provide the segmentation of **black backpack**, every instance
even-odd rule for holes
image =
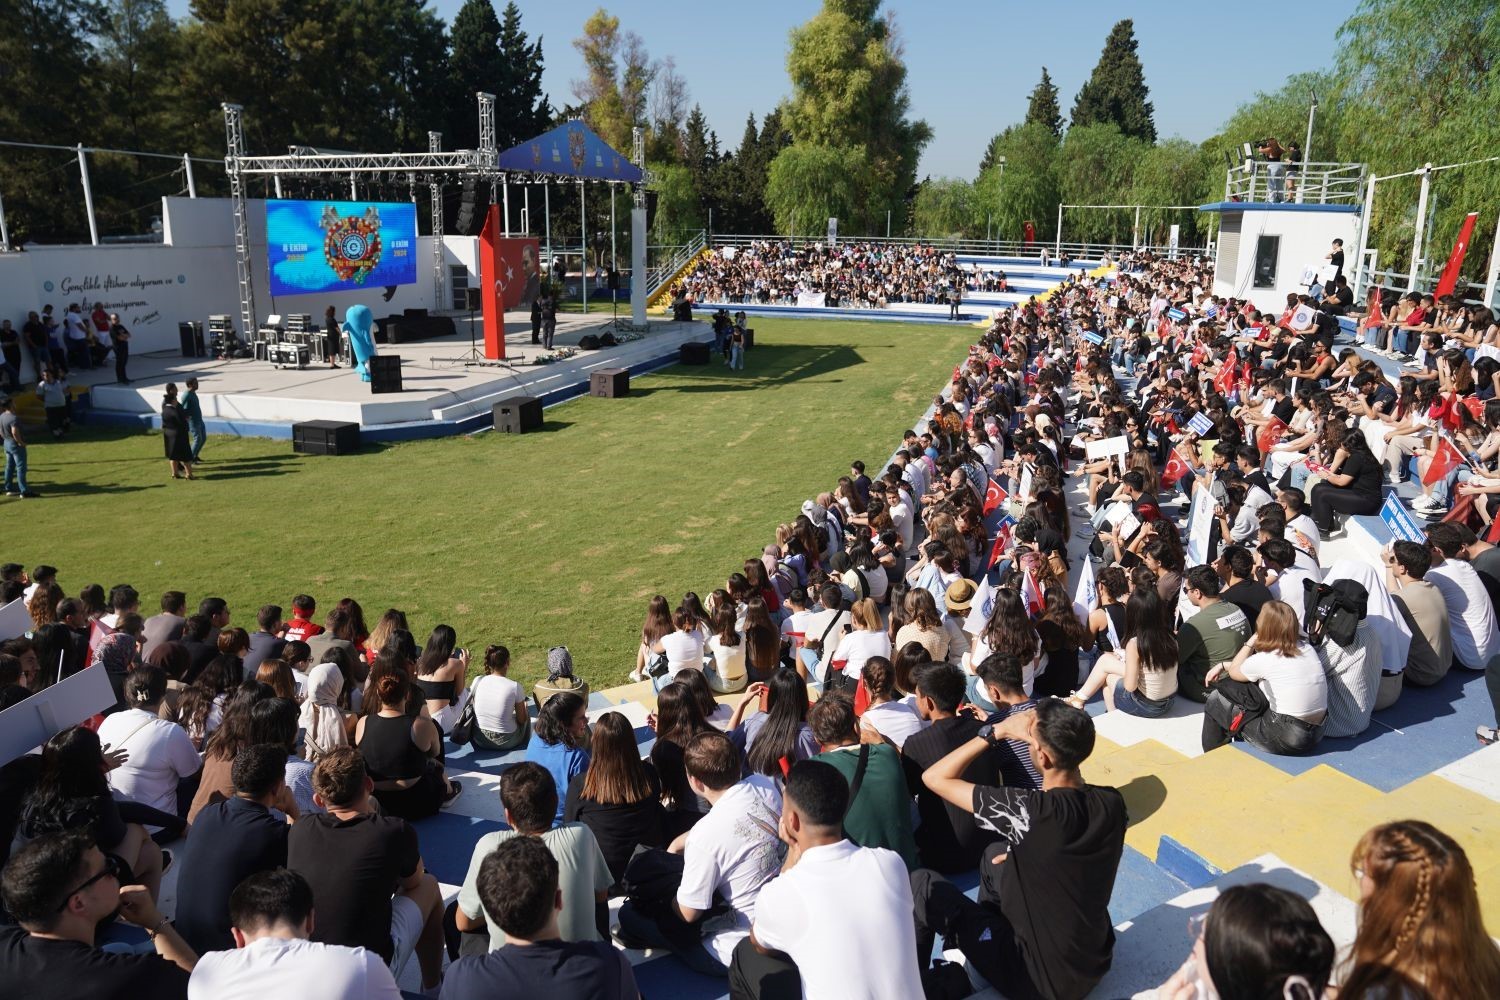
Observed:
[[[1356,581],[1344,579],[1327,585],[1309,578],[1304,580],[1305,597],[1303,626],[1311,645],[1318,646],[1327,638],[1344,648],[1353,642],[1358,624],[1367,614],[1368,590]]]

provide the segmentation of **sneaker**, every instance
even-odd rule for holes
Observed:
[[[14,498],[19,496],[19,492],[12,490],[5,490],[5,496]]]
[[[451,787],[450,791],[446,794],[440,807],[442,809],[448,809],[456,802],[461,793],[461,784],[458,780],[448,779],[448,782]]]
[[[1481,725],[1476,728],[1476,735],[1480,742],[1485,745],[1490,745],[1500,742],[1500,729],[1487,726]]]
[[[1414,510],[1421,510],[1425,511],[1440,510],[1445,506],[1429,495],[1422,495],[1412,501],[1410,505]]]
[[[41,495],[33,491],[27,491],[19,494],[20,498],[29,499],[39,498]]]

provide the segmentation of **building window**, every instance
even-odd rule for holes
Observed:
[[[1260,235],[1257,241],[1253,277],[1253,288],[1275,288],[1279,253],[1279,235]]]

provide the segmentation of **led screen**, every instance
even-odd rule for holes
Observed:
[[[379,288],[417,282],[415,205],[408,203],[268,200],[266,204],[267,239],[271,292],[275,296]]]

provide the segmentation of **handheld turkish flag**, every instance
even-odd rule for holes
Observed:
[[[1454,469],[1463,463],[1463,456],[1455,446],[1445,437],[1440,437],[1435,453],[1421,478],[1424,485],[1431,485],[1445,478]]]
[[[987,516],[1008,498],[1007,492],[992,477],[988,482],[983,507],[983,515]]]
[[[1020,594],[1029,616],[1034,619],[1040,615],[1045,608],[1045,601],[1042,593],[1031,571],[1027,569],[1023,574]]]
[[[1257,437],[1257,446],[1263,455],[1269,451],[1273,445],[1279,442],[1281,435],[1287,430],[1287,424],[1279,418],[1273,417],[1270,422],[1263,426]]]
[[[997,527],[997,531],[986,569],[992,569],[1000,560],[1005,550],[1009,547],[1011,539],[1011,530],[1014,520],[1007,515],[1001,521]]]
[[[1384,320],[1383,310],[1381,304],[1381,290],[1377,285],[1369,290],[1367,315],[1361,327],[1367,329],[1382,324]]]
[[[1187,474],[1190,468],[1189,464],[1175,446],[1170,455],[1160,478],[1161,486],[1168,487],[1174,485]]]
[[[1500,518],[1494,518],[1491,523],[1485,536],[1485,540],[1492,544],[1500,543]]]
[[[1485,405],[1485,401],[1476,396],[1471,396],[1463,399],[1462,404],[1476,422],[1482,422]]]
[[[1469,213],[1464,220],[1457,240],[1433,294],[1435,299],[1439,299],[1454,292],[1463,260],[1474,228],[1478,213]]]

